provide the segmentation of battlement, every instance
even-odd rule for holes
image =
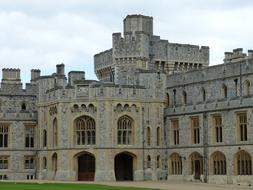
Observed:
[[[124,34],[128,32],[134,32],[132,33],[138,32],[142,32],[148,34],[150,36],[154,35],[153,34],[153,18],[148,16],[133,14],[135,15],[127,15],[127,16],[124,20]]]
[[[3,69],[2,70],[2,83],[16,84],[20,84],[21,80],[20,79],[20,69],[10,68],[5,68]]]
[[[243,48],[237,48],[232,50],[234,51],[232,52],[225,52],[225,54],[224,63],[237,62],[244,59],[251,58],[253,57],[253,50],[248,50],[248,54],[244,53],[243,52]]]

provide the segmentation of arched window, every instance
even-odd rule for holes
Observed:
[[[216,152],[212,154],[211,159],[211,168],[212,166],[211,170],[213,175],[226,175],[226,158],[224,154],[220,152]]]
[[[151,156],[149,154],[147,157],[147,168],[151,168]]]
[[[223,98],[227,98],[227,87],[224,83],[222,86],[222,94]]]
[[[147,140],[146,138],[147,144],[149,147],[151,144],[151,132],[150,127],[147,127],[147,135],[146,133],[147,137]]]
[[[134,127],[133,119],[128,116],[125,115],[125,116],[120,117],[118,121],[117,134],[117,138],[119,146],[120,145],[128,145],[132,144],[133,138],[133,125]]]
[[[57,155],[55,152],[52,156],[52,172],[53,170],[55,176],[56,173],[58,168],[57,163]]]
[[[160,145],[161,138],[160,140],[161,137],[161,133],[160,135],[161,132],[160,127],[157,127],[157,146],[161,146]]]
[[[243,87],[243,96],[249,96],[249,91],[250,83],[247,79],[245,82],[244,80]]]
[[[53,147],[57,147],[58,143],[58,127],[57,120],[56,117],[53,121],[53,137],[52,141],[53,143],[52,142]]]
[[[47,145],[47,131],[45,130],[43,130],[43,147],[46,147]]]
[[[183,94],[183,103],[184,105],[187,104],[187,94],[184,90],[182,96]]]
[[[78,118],[75,122],[75,144],[78,145],[94,145],[96,140],[95,123],[94,119],[90,117],[86,116],[85,116]]]
[[[47,158],[45,157],[43,157],[43,169],[47,169]]]
[[[169,167],[169,171],[171,175],[181,175],[182,173],[182,160],[178,153],[173,153],[170,157]]]
[[[205,102],[206,100],[206,91],[203,87],[202,89],[202,101]]]
[[[236,175],[252,175],[252,160],[251,155],[247,152],[243,150],[239,152],[238,152],[236,156],[236,162],[235,160],[236,168],[235,166],[236,171]]]
[[[160,168],[160,155],[158,155],[156,159],[156,165],[157,163],[156,167],[159,168]]]

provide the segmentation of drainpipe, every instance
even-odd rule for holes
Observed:
[[[145,158],[144,145],[145,141],[144,134],[145,136],[144,131],[144,107],[142,107],[142,164],[143,176],[143,180],[145,180],[145,166],[144,161],[145,163]]]
[[[204,158],[203,163],[204,161],[204,166],[203,170],[204,168],[203,174],[204,172],[204,183],[207,183],[208,179],[208,119],[207,114],[205,111],[203,114],[203,140],[204,154]]]

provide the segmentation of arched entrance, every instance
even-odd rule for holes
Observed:
[[[200,179],[200,178],[203,173],[203,156],[201,155],[197,152],[193,152],[189,157],[190,165],[190,174],[194,176],[194,179]]]
[[[120,153],[115,157],[114,162],[115,176],[117,181],[123,181],[127,180],[129,181],[133,180],[133,156],[129,155],[131,154],[124,153]]]
[[[95,157],[93,155],[89,154],[82,154],[77,158],[78,162],[78,180],[81,181],[94,181],[95,171]]]

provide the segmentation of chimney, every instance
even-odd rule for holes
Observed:
[[[40,77],[41,71],[38,69],[32,69],[31,72],[31,82],[35,80]]]
[[[64,70],[65,66],[63,63],[61,64],[56,65],[57,73],[57,75],[61,75],[61,76],[65,75],[65,70],[64,72],[65,68]]]

